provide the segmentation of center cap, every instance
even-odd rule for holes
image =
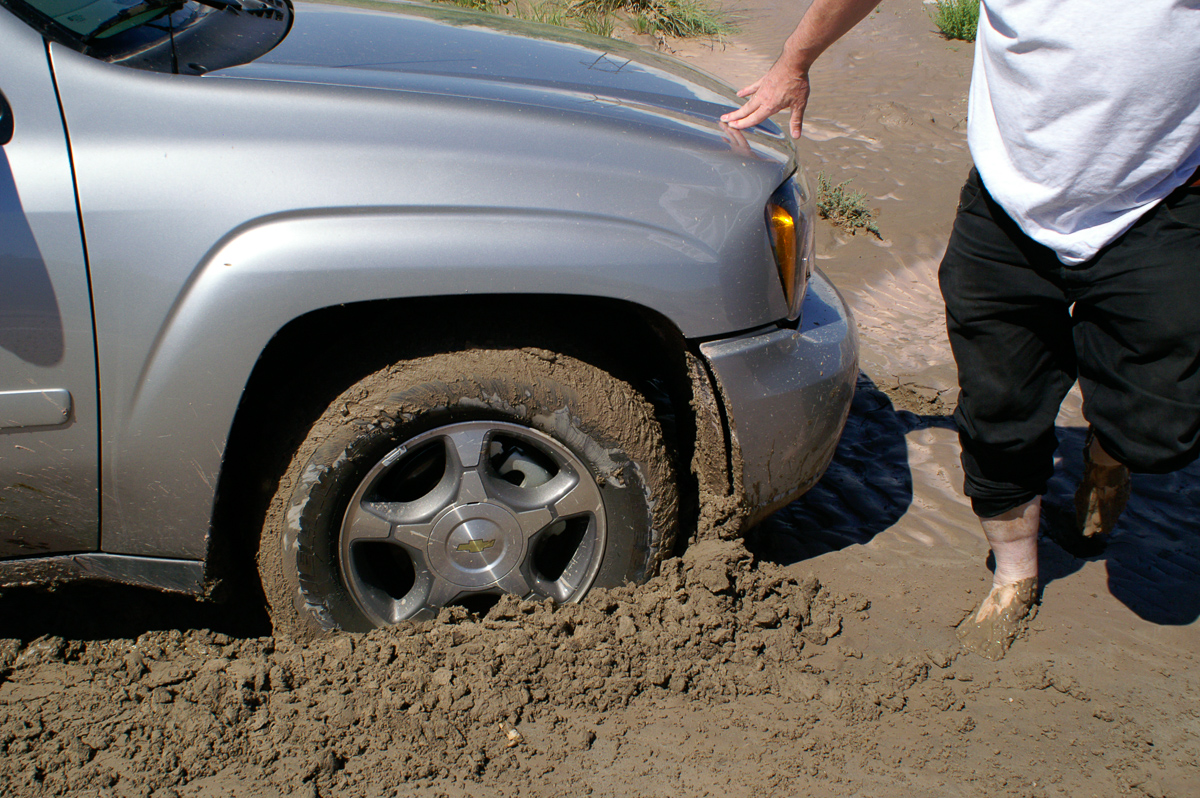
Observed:
[[[489,559],[496,553],[497,543],[503,533],[500,527],[489,519],[483,518],[471,518],[458,525],[449,535],[447,546],[459,555],[466,554],[484,555],[484,559]],[[465,558],[455,557],[460,560]]]
[[[521,561],[524,551],[525,541],[516,517],[503,507],[485,502],[454,507],[438,520],[430,537],[427,551],[429,564],[443,578],[459,586],[470,588],[481,588],[489,586],[509,573]]]

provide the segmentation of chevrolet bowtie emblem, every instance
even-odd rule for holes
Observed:
[[[457,546],[456,550],[460,552],[479,553],[491,548],[496,544],[496,540],[472,540]]]

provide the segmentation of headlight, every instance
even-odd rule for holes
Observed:
[[[778,188],[766,207],[767,226],[788,311],[788,321],[795,321],[799,316],[812,266],[814,237],[812,201],[802,174],[798,173]]]

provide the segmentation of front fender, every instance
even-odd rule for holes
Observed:
[[[115,435],[109,430],[107,494],[120,516],[106,524],[104,547],[108,552],[182,558],[204,558],[215,490],[228,434],[245,386],[262,351],[275,334],[293,320],[326,307],[385,299],[513,293],[593,296],[628,301],[665,314],[681,301],[680,293],[721,291],[722,269],[715,253],[700,243],[657,228],[604,217],[536,211],[394,208],[280,215],[244,225],[214,247],[190,279],[171,310],[142,370],[124,425]]]

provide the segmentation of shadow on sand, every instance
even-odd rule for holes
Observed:
[[[839,446],[825,475],[808,493],[763,521],[746,535],[747,546],[759,558],[785,565],[856,544],[863,544],[896,523],[905,513],[913,500],[913,486],[905,436],[916,429],[953,426],[948,416],[916,414],[895,409],[890,399],[864,374],[860,373],[852,406]]]
[[[1098,558],[1106,563],[1109,589],[1114,596],[1144,620],[1163,625],[1187,625],[1200,618],[1200,517],[1200,462],[1166,475],[1134,474],[1132,497],[1106,549]],[[1087,428],[1080,427],[1058,428],[1061,461],[1044,499],[1041,554],[1043,585],[1076,571],[1083,563],[1044,538],[1054,536],[1055,527],[1074,523],[1073,494],[1083,471],[1081,453]]]
[[[920,415],[897,409],[866,375],[860,374],[857,390],[843,437],[826,474],[812,490],[747,533],[747,545],[757,557],[785,566],[869,540],[898,522],[913,501],[913,486],[905,436],[912,431],[934,427],[954,429],[949,415]],[[1200,616],[1200,462],[1170,475],[1134,475],[1133,496],[1105,552],[1099,558],[1106,562],[1110,593],[1146,621],[1163,625],[1189,625]],[[1042,587],[1082,569],[1085,561],[1072,556],[1054,542],[1055,532],[1074,523],[1073,494],[1082,472],[1081,454],[1086,428],[1059,427],[1058,466],[1044,499],[1040,553]]]

